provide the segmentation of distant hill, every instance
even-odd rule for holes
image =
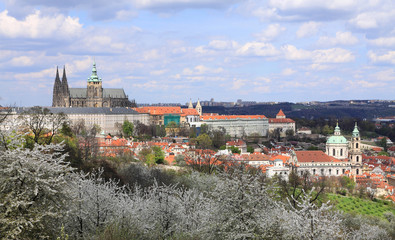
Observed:
[[[281,108],[287,116],[291,118],[304,118],[308,119],[325,118],[345,118],[347,117],[370,120],[376,117],[395,116],[395,108],[391,107],[387,104],[382,103],[366,104],[350,104],[346,103],[342,104],[332,103],[324,103],[317,105],[306,105],[290,103],[283,103],[279,104],[266,104],[241,107],[204,106],[203,107],[203,113],[217,113],[223,115],[249,115],[262,114],[268,117],[275,117],[275,116]]]

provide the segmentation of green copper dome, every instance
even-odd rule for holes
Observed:
[[[337,124],[335,128],[334,135],[328,138],[327,143],[328,144],[346,144],[348,143],[347,139],[343,136],[342,137],[340,128],[337,122]]]
[[[96,67],[96,63],[94,61],[92,71],[92,75],[88,78],[88,82],[98,82],[102,80],[98,78],[97,73]]]
[[[328,144],[343,144],[348,143],[347,139],[343,136],[332,136],[328,138],[327,143]]]
[[[354,129],[352,133],[352,136],[355,137],[359,137],[359,132],[357,124],[357,123],[356,121]]]

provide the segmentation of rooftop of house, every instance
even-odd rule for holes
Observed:
[[[269,123],[295,123],[295,121],[289,118],[269,118]]]
[[[331,156],[329,156],[323,152],[321,151],[295,151],[295,152],[297,159],[298,162],[306,163],[313,162],[341,162],[348,161],[348,159],[342,161]]]
[[[159,106],[151,106],[149,107],[143,107],[135,108],[136,111],[140,113],[148,113],[151,115],[157,115],[174,114],[181,114],[181,107],[171,107],[163,106],[165,107]]]

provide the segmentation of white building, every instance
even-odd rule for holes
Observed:
[[[290,173],[290,168],[285,166],[284,165],[283,160],[279,159],[275,159],[274,162],[274,166],[272,167],[268,167],[266,170],[266,174],[268,178],[271,178],[276,175],[282,177],[284,177],[284,179],[288,179],[289,171]]]
[[[292,130],[294,134],[295,132],[295,121],[289,118],[286,118],[286,116],[280,108],[280,110],[276,116],[276,118],[269,118],[269,132],[273,132],[277,130],[275,129],[279,129],[280,133],[281,138],[282,137],[286,136],[286,131],[288,130]]]
[[[213,115],[215,116],[207,115],[201,116],[201,120],[200,124],[206,124],[214,130],[224,128],[226,131],[226,133],[233,137],[238,137],[247,136],[253,134],[257,134],[260,136],[266,136],[268,132],[269,126],[268,119],[263,115]]]
[[[307,172],[314,177],[316,175],[321,176],[340,176],[344,174],[347,174],[351,172],[351,163],[347,159],[341,160],[334,157],[328,155],[321,151],[295,151],[291,158],[292,163],[297,167],[297,171],[301,176]]]

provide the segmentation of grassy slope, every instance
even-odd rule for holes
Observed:
[[[349,213],[354,212],[360,214],[381,217],[379,218],[383,218],[383,213],[388,212],[392,212],[395,216],[395,204],[391,202],[382,200],[373,201],[362,199],[355,197],[349,197],[333,194],[328,194],[328,198],[336,207],[338,209]]]

